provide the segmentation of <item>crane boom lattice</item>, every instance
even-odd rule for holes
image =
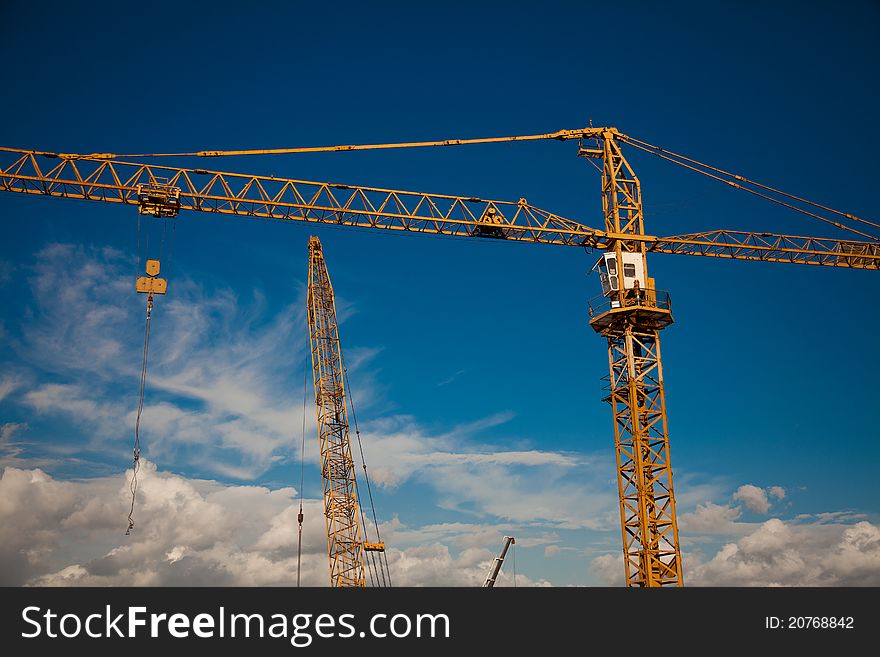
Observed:
[[[327,531],[331,587],[365,587],[366,583],[354,465],[351,449],[342,360],[333,290],[318,237],[311,237],[309,241],[308,320],[319,439],[325,517]]]
[[[169,217],[183,211],[271,220],[313,223],[459,237],[475,237],[603,249],[609,248],[618,236],[563,217],[534,206],[522,198],[515,202],[308,181],[190,168],[116,161],[96,158],[60,159],[56,153],[0,147],[0,191],[24,194],[134,205],[143,213]],[[791,236],[771,233],[722,230],[661,238],[643,234],[628,234],[628,241],[646,243],[647,250],[666,253],[864,269],[880,269],[880,247],[877,242]]]

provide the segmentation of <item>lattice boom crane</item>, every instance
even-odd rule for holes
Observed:
[[[360,512],[354,461],[352,455],[346,399],[346,378],[337,323],[334,294],[320,241],[317,237],[309,237],[309,256],[307,309],[323,488],[324,510],[327,531],[331,587],[366,587],[364,552],[384,552],[384,543],[366,541],[366,526],[363,542],[361,536],[362,518]]]
[[[647,267],[647,253],[667,253],[875,270],[880,269],[880,243],[875,235],[842,223],[842,219],[879,229],[880,225],[812,202],[660,148],[608,128],[589,128],[536,135],[443,141],[238,151],[204,151],[170,154],[139,154],[143,157],[171,156],[208,157],[446,146],[553,139],[580,141],[579,156],[601,161],[603,228],[593,228],[530,205],[524,198],[510,202],[177,167],[128,162],[129,155],[98,153],[81,155],[0,147],[0,187],[3,191],[129,204],[156,217],[172,217],[181,210],[388,230],[552,244],[602,250],[598,266],[603,292],[590,306],[590,326],[607,340],[610,378],[607,400],[612,407],[626,586],[683,586],[661,362],[659,332],[673,321],[668,293],[657,289]],[[867,239],[853,240],[725,230],[661,237],[646,234],[640,184],[620,147],[624,143]],[[321,358],[313,358],[316,393],[320,388],[319,423],[322,427],[322,466],[330,476],[331,487],[325,482],[332,579],[361,586],[364,577],[353,486],[353,471],[350,467],[342,381],[337,377],[339,356],[331,289],[317,239],[310,243],[309,313],[314,356],[317,342]]]

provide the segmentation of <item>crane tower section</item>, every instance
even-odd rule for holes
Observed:
[[[602,134],[599,149],[581,149],[581,155],[603,160],[602,193],[605,230],[612,239],[598,264],[603,294],[590,305],[591,327],[607,339],[610,373],[607,400],[612,407],[626,586],[684,586],[676,516],[660,350],[659,331],[673,322],[668,294],[656,289],[653,279],[648,276],[645,242],[637,238],[644,237],[644,218],[639,181],[620,151],[614,129]]]
[[[317,237],[309,237],[308,319],[323,487],[324,509],[328,540],[331,587],[362,587],[366,586],[363,548],[360,533],[359,509],[346,406],[343,366],[333,291],[320,243]]]

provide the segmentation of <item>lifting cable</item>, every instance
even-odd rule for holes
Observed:
[[[381,565],[381,561],[377,564],[375,555],[371,551],[367,557],[367,552],[362,546],[361,551],[366,569],[366,573],[369,577],[371,586],[378,586]],[[366,521],[366,515],[364,512],[356,475],[353,473],[354,490],[360,516],[361,526],[363,533],[362,542],[368,542],[368,533]],[[344,387],[348,392],[348,400],[355,426],[356,435],[360,447],[360,436],[354,406],[350,384],[347,373],[347,369],[342,361],[341,365],[344,379]],[[382,571],[382,580],[384,586],[384,571]],[[361,447],[361,456],[363,464],[363,452]],[[370,493],[370,499],[372,505],[372,497]],[[369,482],[367,478],[368,490],[369,488]],[[377,526],[377,537],[378,535],[378,524]],[[374,513],[375,518],[375,509],[373,509]]]
[[[306,428],[307,377],[308,368],[304,365],[303,386],[302,428],[301,457],[301,480],[299,490],[299,511],[297,516],[298,528],[297,561],[297,587],[300,587],[302,535],[304,515],[303,510],[304,467],[305,432]]]
[[[819,220],[841,229],[846,230],[876,242],[877,237],[815,213],[749,187],[749,185],[812,207],[841,216],[852,221],[878,228],[879,224],[858,217],[774,188],[713,166],[626,135],[619,135],[621,140],[636,148],[710,178]]]
[[[353,420],[355,425],[355,429],[370,505],[378,543],[382,543],[368,472],[357,420],[352,392],[347,369],[343,362],[342,367],[345,380],[345,386],[348,391],[348,398]],[[386,551],[382,550],[379,555],[378,560],[378,568],[375,562],[376,557],[374,553],[370,551],[370,555],[374,562],[374,566],[381,574],[382,586],[392,586]],[[365,539],[366,537],[366,520],[362,511],[362,521],[364,525]],[[354,486],[358,487],[356,481]],[[360,503],[360,497],[358,499]]]
[[[173,255],[176,233],[177,220],[171,218],[171,234],[169,242],[169,249],[167,261],[167,270],[165,275],[167,279],[171,279],[172,270],[174,262],[173,259]],[[165,235],[167,228],[168,221],[167,217],[164,221],[162,244],[160,248],[160,253],[164,250]]]
[[[139,398],[136,417],[135,434],[133,449],[133,472],[130,484],[131,498],[131,504],[128,516],[128,527],[125,533],[129,536],[134,526],[133,515],[138,482],[140,451],[139,428],[144,404],[145,383],[146,379],[151,321],[151,313],[153,305],[152,294],[149,294],[147,301],[146,320],[143,347],[143,355],[139,389]]]
[[[357,502],[363,534],[361,551],[366,569],[366,573],[369,577],[371,586],[378,586],[381,566],[381,561],[377,564],[375,555],[372,551],[368,553],[363,547],[363,543],[368,541],[368,533],[366,521],[366,515],[364,511],[356,474],[353,478],[355,495]],[[348,390],[348,398],[355,424],[355,429],[359,445],[360,445],[360,438],[351,393],[350,384],[348,380],[347,371],[342,363],[345,385]],[[382,580],[384,586],[384,571],[382,571]],[[362,463],[364,463],[362,450],[361,449]],[[371,503],[372,505],[372,498],[370,494]],[[377,527],[377,537],[378,535],[378,525]]]
[[[365,574],[369,579],[369,583],[371,587],[377,587],[379,584],[379,567],[381,563],[377,566],[376,559],[373,552],[367,552],[363,547],[363,542],[367,541],[367,527],[363,507],[358,489],[357,479],[355,477],[354,484],[355,497],[357,497],[358,511],[360,515],[361,525],[361,531],[363,531],[363,537],[361,547],[361,553],[365,567]]]
[[[141,272],[141,249],[140,245],[141,237],[141,214],[137,213],[136,232],[136,256],[135,267],[136,267],[134,275],[136,281]]]
[[[514,541],[513,546],[512,560],[513,578],[513,585],[515,589],[517,587],[516,578],[516,544]]]
[[[139,382],[139,389],[136,416],[134,441],[132,451],[132,477],[130,482],[131,502],[128,517],[128,525],[125,534],[130,535],[135,524],[133,518],[137,492],[141,450],[139,431],[144,406],[151,326],[151,320],[153,305],[153,288],[149,288],[147,299],[141,370]],[[163,221],[162,235],[159,252],[160,258],[164,258],[164,250],[168,225],[168,218]],[[137,257],[138,269],[141,258],[141,226],[140,217],[138,217],[137,228]],[[168,264],[170,269],[172,258],[174,238],[176,230],[176,222],[173,222],[170,243]],[[149,250],[149,231],[147,231],[145,248]]]

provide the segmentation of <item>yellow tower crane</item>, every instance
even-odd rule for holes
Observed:
[[[0,147],[0,189],[5,191],[136,205],[141,212],[161,217],[174,216],[181,210],[450,236],[473,237],[572,246],[603,251],[598,267],[604,292],[590,304],[590,326],[607,340],[611,386],[606,397],[612,409],[626,586],[680,586],[684,583],[680,553],[658,332],[673,322],[668,294],[658,289],[648,273],[647,253],[665,253],[845,268],[880,270],[880,241],[866,229],[880,225],[787,193],[625,135],[614,128],[587,128],[535,135],[400,143],[254,150],[127,154],[68,154]],[[578,156],[601,161],[603,228],[593,228],[530,205],[524,198],[514,202],[317,182],[130,162],[126,158],[184,156],[209,158],[230,155],[261,155],[466,145],[539,140],[579,140]],[[662,237],[646,234],[640,184],[621,148],[623,143],[736,188],[802,213],[859,236],[859,240],[796,236],[775,233],[720,230]]]

